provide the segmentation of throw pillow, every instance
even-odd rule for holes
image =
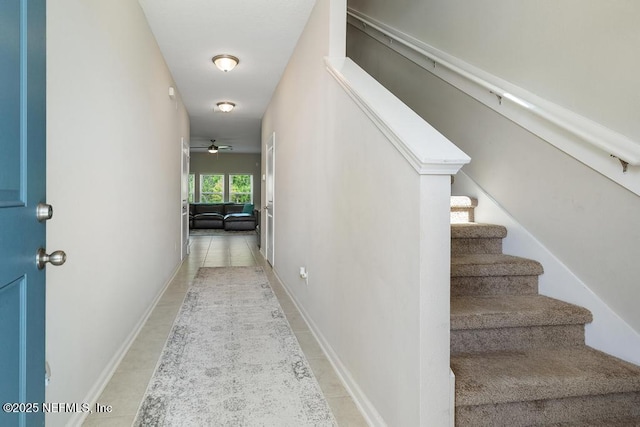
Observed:
[[[244,204],[243,210],[242,213],[252,214],[254,209],[254,205],[252,204]]]

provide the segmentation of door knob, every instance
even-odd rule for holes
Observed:
[[[39,248],[36,257],[36,263],[39,270],[43,269],[47,263],[57,266],[64,264],[66,261],[66,252],[59,250],[54,252],[50,254],[47,254],[44,248]]]

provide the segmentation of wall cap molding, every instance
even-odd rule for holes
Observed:
[[[450,141],[424,120],[350,59],[342,57],[336,58],[325,57],[325,64],[328,71],[346,92],[407,160],[420,175],[452,175],[457,173],[463,165],[470,162],[470,158]]]

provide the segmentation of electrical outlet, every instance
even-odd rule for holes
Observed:
[[[308,272],[305,267],[300,267],[300,269],[299,274],[300,278],[305,280],[306,284],[308,284]]]

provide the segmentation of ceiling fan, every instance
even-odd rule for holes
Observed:
[[[210,153],[217,153],[220,151],[225,150],[229,150],[230,152],[234,148],[230,145],[217,145],[215,144],[216,140],[215,139],[211,139],[211,145],[207,147],[207,151]]]

